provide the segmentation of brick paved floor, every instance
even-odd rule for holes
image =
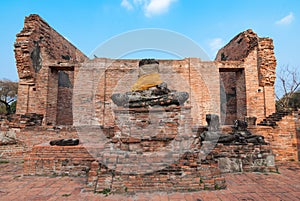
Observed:
[[[179,193],[175,192],[170,194],[164,193],[140,193],[133,195],[110,195],[106,196],[102,194],[94,194],[91,192],[85,192],[85,178],[55,177],[44,177],[22,176],[22,164],[10,162],[6,164],[0,164],[0,201],[15,200],[50,200],[92,200],[115,201],[132,200],[147,201],[151,200],[156,201],[183,201],[187,200],[196,201],[211,201],[216,200],[233,201],[238,200],[243,201],[264,200],[277,201],[275,200],[300,201],[300,162],[291,162],[279,166],[279,174],[275,173],[266,174],[258,173],[250,173],[228,174],[225,175],[228,186],[226,190]]]

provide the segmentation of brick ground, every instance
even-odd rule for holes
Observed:
[[[279,174],[275,173],[266,174],[258,173],[251,173],[229,174],[225,175],[228,186],[226,190],[179,193],[177,192],[168,194],[166,193],[149,193],[130,195],[111,195],[105,196],[102,194],[94,194],[91,192],[85,192],[85,178],[77,177],[73,178],[67,177],[44,177],[22,176],[22,163],[15,163],[11,162],[6,164],[0,164],[0,200],[48,200],[98,200],[109,201],[132,200],[147,201],[151,200],[160,201],[182,201],[186,200],[190,201],[202,201],[206,200],[210,201],[217,200],[231,201],[240,200],[244,201],[269,200],[273,201],[280,200],[292,201],[300,200],[300,162],[290,162],[279,166]]]

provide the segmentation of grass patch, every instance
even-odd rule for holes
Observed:
[[[15,179],[22,177],[21,176],[21,175],[17,175],[12,178]]]
[[[278,167],[275,167],[275,170],[272,169],[268,172],[272,173],[281,174]]]
[[[281,174],[279,171],[279,170],[274,171],[272,170],[271,169],[270,173]]]
[[[0,164],[6,164],[10,162],[7,160],[0,160]]]
[[[199,184],[203,184],[203,181],[201,177],[199,182],[201,183]]]
[[[105,194],[103,195],[107,196],[111,193],[111,189],[107,188],[103,189],[102,191],[98,191],[99,194]]]

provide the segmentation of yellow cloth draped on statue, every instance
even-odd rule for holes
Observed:
[[[161,84],[162,82],[161,78],[159,73],[154,73],[150,74],[146,74],[141,76],[137,81],[131,88],[132,91],[146,90],[157,85]]]

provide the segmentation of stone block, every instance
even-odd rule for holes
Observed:
[[[235,158],[219,158],[218,160],[218,164],[221,172],[224,173],[241,172],[242,170],[242,163],[241,159]]]

